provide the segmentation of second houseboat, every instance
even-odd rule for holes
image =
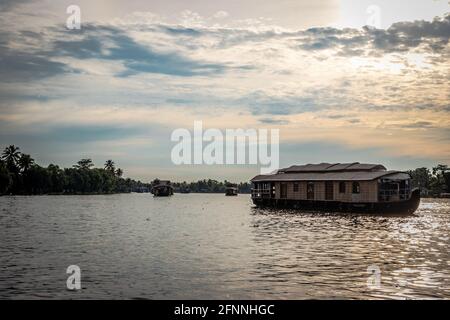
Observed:
[[[154,182],[153,180],[151,192],[155,197],[163,197],[172,196],[174,192],[173,191],[174,189],[170,181],[166,180],[160,180],[156,179]]]

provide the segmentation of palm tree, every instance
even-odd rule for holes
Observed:
[[[7,167],[10,172],[14,172],[17,171],[17,165],[21,154],[18,147],[13,146],[15,145],[11,145],[7,147],[3,151],[2,155],[2,159],[6,162]]]
[[[18,161],[18,165],[19,167],[22,171],[23,172],[27,171],[34,163],[34,159],[32,159],[30,155],[22,153]]]
[[[115,170],[115,164],[112,160],[108,160],[105,162],[104,169],[114,174]]]
[[[119,167],[116,171],[116,176],[120,178],[121,178],[123,174],[123,170],[120,168]]]
[[[432,168],[433,175],[438,175],[439,173],[442,174],[449,170],[448,166],[446,165],[438,164],[437,166]]]
[[[94,166],[94,165],[91,159],[81,159],[81,160],[77,162],[77,164],[73,166],[74,168],[79,169],[89,169]]]

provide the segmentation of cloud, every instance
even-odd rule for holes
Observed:
[[[310,51],[319,51],[333,48],[338,50],[339,54],[347,56],[376,55],[395,52],[405,52],[418,47],[423,46],[422,50],[427,51],[438,52],[443,50],[449,42],[450,32],[450,13],[441,18],[437,17],[432,21],[397,22],[387,29],[377,29],[370,27],[365,27],[361,30],[355,29],[313,28],[306,31],[299,40],[299,49]]]
[[[14,50],[3,45],[0,45],[0,74],[1,82],[6,82],[29,81],[49,77],[69,71],[65,64],[53,61],[40,53],[33,53],[25,51]]]
[[[195,76],[217,75],[224,72],[226,68],[225,64],[204,62],[189,58],[177,52],[158,51],[150,46],[139,43],[127,35],[125,31],[114,27],[100,26],[85,24],[80,31],[58,31],[46,39],[42,39],[42,48],[49,47],[47,50],[31,46],[19,49],[7,45],[7,39],[0,43],[0,61],[2,80],[8,79],[12,81],[30,81],[70,72],[78,72],[78,70],[60,61],[64,57],[74,58],[79,60],[94,59],[109,61],[118,61],[122,62],[126,70],[116,75],[120,77],[124,77],[141,73],[152,73],[186,77]],[[43,36],[30,31],[20,31],[24,39],[42,37]]]
[[[403,53],[419,48],[423,52],[435,53],[442,52],[448,44],[450,35],[450,14],[430,21],[398,22],[386,30],[369,28],[359,29],[313,28],[303,31],[284,31],[266,30],[256,31],[249,28],[209,28],[202,26],[177,26],[159,23],[131,27],[126,25],[121,27],[96,24],[84,24],[81,31],[65,31],[55,28],[39,33],[28,30],[19,31],[24,42],[22,46],[10,46],[11,36],[5,35],[0,42],[0,52],[3,77],[14,81],[22,79],[26,81],[48,77],[62,73],[79,71],[61,62],[61,57],[69,57],[77,59],[96,59],[122,62],[126,70],[117,74],[120,78],[141,73],[151,73],[185,77],[219,75],[230,69],[237,68],[243,70],[258,69],[250,63],[238,63],[233,66],[213,58],[207,59],[194,58],[189,56],[195,50],[208,50],[212,51],[223,50],[234,47],[238,48],[252,44],[273,43],[273,50],[292,49],[316,53],[327,51],[327,56],[312,55],[318,59],[328,58],[333,55],[345,57],[378,57],[388,53]],[[132,32],[137,30],[157,37],[154,43],[139,41],[132,36]],[[190,21],[198,16],[193,12],[185,11],[182,15]],[[166,47],[160,47],[162,34],[169,36]],[[7,1],[2,5],[10,7],[13,2]],[[39,44],[30,45],[31,40],[36,42],[39,38]],[[178,47],[188,49],[179,51]]]
[[[282,96],[272,96],[260,91],[252,92],[236,101],[240,104],[248,105],[253,115],[287,115],[315,110],[318,106],[314,98],[310,95],[300,96],[302,95]]]
[[[433,123],[429,121],[418,121],[410,123],[401,125],[402,128],[413,129],[421,129],[432,128],[435,126],[434,123]]]
[[[261,118],[263,119],[259,119],[260,122],[265,124],[276,125],[285,125],[290,123],[290,121],[289,120],[279,119],[265,118]]]
[[[0,3],[0,11],[7,11],[12,9],[12,8],[21,4],[31,2],[31,0],[1,0]]]
[[[183,56],[175,52],[158,52],[147,45],[143,45],[138,43],[130,37],[119,30],[115,30],[104,32],[106,30],[102,29],[103,33],[98,34],[90,30],[79,40],[71,40],[57,41],[53,42],[55,54],[61,56],[68,56],[79,59],[88,59],[93,58],[97,59],[122,61],[127,70],[117,75],[120,76],[127,76],[139,73],[153,73],[180,76],[189,76],[217,74],[223,72],[225,66],[218,64],[200,62]],[[110,45],[104,45],[109,41]]]

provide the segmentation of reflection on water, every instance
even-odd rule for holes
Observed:
[[[255,209],[247,196],[227,197],[222,195],[178,194],[170,198],[154,198],[146,193],[103,196],[70,196],[0,197],[0,298],[71,298],[230,299],[379,298],[450,298],[450,256],[449,251],[450,201],[425,199],[414,216],[349,215]],[[75,292],[66,289],[66,268],[73,263],[81,267],[82,290]],[[378,267],[381,273],[380,286],[368,286],[369,268]]]

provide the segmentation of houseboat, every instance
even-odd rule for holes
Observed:
[[[412,214],[418,208],[420,201],[420,193],[418,189],[411,190],[411,178],[408,173],[392,170],[388,170],[381,164],[365,164],[356,162],[354,163],[327,163],[300,165],[295,165],[288,168],[281,169],[271,174],[255,176],[252,180],[252,202],[259,207],[281,207],[346,212],[361,212],[407,214]]]
[[[234,186],[228,186],[227,188],[226,186],[225,195],[228,196],[237,196],[238,194],[238,188]]]
[[[170,181],[166,180],[158,180],[158,179],[154,181],[153,180],[151,192],[155,197],[165,197],[173,195],[173,186],[172,186]]]

